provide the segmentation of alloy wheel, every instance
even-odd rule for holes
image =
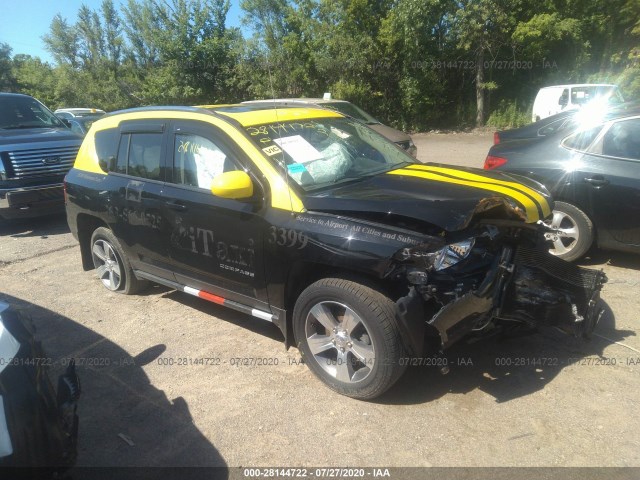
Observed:
[[[575,220],[568,214],[562,211],[554,210],[552,220],[545,222],[550,227],[556,231],[545,233],[545,239],[551,241],[553,246],[549,251],[552,255],[562,255],[566,254],[576,247],[580,236],[579,229]]]
[[[94,264],[98,277],[106,288],[112,291],[116,291],[120,288],[122,280],[121,267],[119,259],[116,254],[113,246],[107,240],[99,239],[94,242],[92,249],[92,255]]]
[[[376,362],[374,346],[372,342],[370,333],[364,320],[348,306],[337,302],[329,301],[323,301],[316,304],[310,309],[305,321],[305,329],[306,339],[309,349],[315,360],[325,372],[337,380],[346,383],[355,383],[363,380],[370,375]]]

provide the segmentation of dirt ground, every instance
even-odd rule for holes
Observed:
[[[591,342],[582,342],[552,331],[509,341],[488,340],[472,344],[461,343],[449,352],[450,374],[442,375],[432,367],[411,367],[395,387],[373,403],[353,400],[327,390],[302,363],[296,349],[285,350],[276,326],[163,287],[152,287],[142,295],[129,297],[108,292],[91,272],[81,271],[79,249],[62,217],[0,223],[0,299],[19,305],[32,315],[45,348],[57,364],[51,375],[56,375],[71,356],[77,358],[84,391],[80,406],[79,466],[360,466],[367,467],[436,466],[640,466],[640,337],[640,256],[600,252],[582,263],[605,270],[610,280],[602,292],[608,309]],[[420,160],[481,166],[492,139],[490,134],[415,134]],[[267,359],[268,366],[237,366],[238,358]]]

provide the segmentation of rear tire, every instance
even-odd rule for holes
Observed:
[[[91,239],[91,252],[94,266],[99,277],[106,289],[127,295],[135,294],[140,291],[148,285],[147,281],[137,279],[131,267],[130,263],[117,239],[109,229],[104,227],[99,227],[93,233]]]
[[[558,231],[558,234],[550,233],[545,234],[545,238],[551,242],[550,253],[566,261],[573,261],[578,259],[587,253],[593,244],[594,234],[593,224],[589,218],[583,211],[572,205],[564,202],[556,201],[551,221],[545,223]]]
[[[388,390],[401,376],[407,367],[401,360],[404,352],[395,318],[395,303],[383,294],[369,287],[347,280],[335,278],[327,278],[315,282],[302,292],[295,305],[293,316],[293,327],[298,348],[307,365],[316,376],[336,392],[356,399],[373,399]]]

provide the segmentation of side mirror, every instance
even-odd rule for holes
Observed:
[[[243,171],[229,171],[218,175],[212,179],[211,192],[218,197],[230,199],[245,199],[253,196],[253,183],[249,175]]]
[[[66,127],[71,128],[71,123],[68,119],[64,118],[60,118],[61,121]]]

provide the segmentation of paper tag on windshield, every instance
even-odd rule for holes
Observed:
[[[316,149],[307,141],[299,135],[292,136],[275,139],[273,141],[279,145],[285,152],[291,156],[295,163],[305,163],[317,160],[323,158],[320,152]]]
[[[282,152],[282,150],[276,145],[272,145],[268,147],[262,149],[268,156],[272,156]]]

